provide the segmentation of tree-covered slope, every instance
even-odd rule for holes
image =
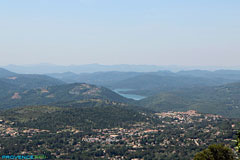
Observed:
[[[71,72],[59,73],[47,74],[47,75],[61,80],[70,83],[77,83],[75,82],[82,83],[87,83],[91,84],[108,86],[113,83],[126,79],[139,75],[143,74],[142,73],[136,72],[119,72],[113,71],[111,72],[104,72],[86,73],[76,74]]]
[[[68,126],[75,127],[81,130],[85,131],[91,129],[98,128],[104,128],[121,127],[138,122],[147,121],[147,116],[143,115],[131,108],[127,106],[116,105],[112,104],[105,104],[104,106],[86,107],[80,107],[82,108],[74,107],[61,107],[41,106],[25,107],[15,108],[4,111],[0,113],[0,118],[5,120],[9,120],[15,123],[16,126],[20,127],[35,128],[56,131],[60,129],[66,128]]]
[[[11,85],[14,85],[20,89],[28,89],[44,87],[48,86],[59,85],[64,84],[65,83],[59,80],[48,76],[42,75],[23,75],[19,74],[12,77],[1,78],[0,80],[5,82]]]
[[[148,114],[141,112],[137,112],[126,106],[110,104],[102,106],[78,108],[64,107],[39,106],[15,108],[0,113],[1,135],[0,139],[1,145],[0,152],[4,155],[22,155],[23,152],[30,155],[43,155],[47,159],[82,159],[86,160],[99,159],[119,159],[119,158],[128,160],[133,159],[141,159],[188,160],[193,159],[195,154],[205,148],[210,144],[217,143],[223,143],[232,147],[236,146],[233,140],[236,133],[236,129],[239,128],[239,121],[234,119],[228,119],[217,115],[203,114],[194,111],[182,112],[169,112],[152,114]]]
[[[177,72],[178,75],[191,76],[195,77],[210,78],[215,78],[213,79],[219,78],[231,81],[240,81],[240,71],[238,70],[218,70],[214,71],[200,70],[191,70],[189,71],[183,71]]]
[[[169,110],[178,111],[187,111],[185,110],[193,109],[203,113],[210,113],[222,115],[228,117],[235,117],[240,118],[240,83],[233,83],[229,84],[215,87],[206,87],[187,89],[183,89],[178,91],[172,92],[162,93],[158,95],[147,98],[138,102],[143,106],[152,109],[156,111],[171,111]]]
[[[0,98],[6,97],[9,93],[10,94],[15,93],[13,92],[19,89],[16,85],[14,85],[10,84],[0,79]]]
[[[147,96],[158,94],[160,92],[171,91],[183,88],[187,88],[209,86],[216,86],[235,82],[240,81],[240,71],[228,70],[207,71],[205,70],[192,70],[190,71],[182,71],[174,73],[169,71],[147,72],[114,72],[116,71],[108,72],[104,72],[86,73],[78,74],[70,72],[63,73],[59,73],[47,74],[50,76],[59,79],[68,83],[73,83],[77,82],[84,83],[99,85],[113,89],[133,89],[123,92],[130,94],[137,94]]]
[[[24,89],[29,89],[43,87],[57,85],[64,84],[64,82],[60,80],[44,75],[30,74],[20,74],[14,73],[4,69],[0,68],[0,86],[2,85],[6,86],[7,85],[15,88],[15,90]],[[6,89],[7,91],[7,88]]]
[[[33,89],[21,91],[8,93],[5,97],[0,99],[0,107],[3,108],[14,107],[19,106],[38,105],[42,105],[53,104],[57,103],[59,104],[74,101],[83,101],[89,99],[96,99],[107,100],[117,102],[123,102],[125,103],[130,101],[131,100],[125,98],[106,88],[102,87],[98,87],[96,86],[83,83],[79,84],[80,83],[76,83],[74,84],[67,84],[55,86],[51,86],[42,88]]]
[[[133,93],[142,95],[146,96],[153,95],[157,94],[161,92],[171,91],[185,88],[189,88],[207,86],[214,86],[223,84],[228,82],[222,79],[211,79],[198,77],[186,76],[179,76],[175,75],[171,76],[165,75],[157,75],[157,73],[147,73],[149,74],[145,74],[120,81],[111,85],[112,88],[125,88],[132,89],[132,91],[128,91],[128,93]]]
[[[6,78],[4,77],[14,76],[18,74],[14,73],[2,68],[0,68],[0,78]]]

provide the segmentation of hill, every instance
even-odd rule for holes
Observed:
[[[43,64],[23,65],[12,65],[4,66],[4,68],[14,72],[21,73],[29,73],[36,74],[34,73],[40,74],[59,73],[66,72],[83,73],[104,72],[118,71],[121,72],[156,72],[160,70],[168,70],[174,72],[176,72],[184,70],[194,70],[198,69],[203,70],[217,70],[225,68],[230,70],[235,69],[239,70],[240,68],[238,67],[218,67],[194,66],[183,66],[169,65],[165,66],[151,65],[132,65],[128,64],[112,65],[91,64],[79,65],[71,65],[67,66],[42,63]]]
[[[180,89],[185,88],[199,87],[208,86],[216,86],[235,82],[240,81],[240,72],[232,70],[219,70],[212,72],[213,71],[197,70],[190,71],[181,71],[176,73],[168,71],[148,72],[149,73],[141,72],[106,72],[84,73],[78,74],[70,72],[60,73],[46,74],[52,77],[59,79],[68,83],[87,83],[91,84],[100,85],[112,89],[132,89],[127,91],[121,92],[128,94],[136,94],[145,96],[149,96],[157,94],[161,92],[171,91]]]
[[[14,94],[16,93],[24,91],[29,89],[46,87],[48,86],[59,85],[64,84],[64,82],[60,80],[44,75],[39,75],[23,74],[19,74],[11,72],[5,69],[0,68],[0,99],[4,101],[5,101],[11,96],[15,95],[16,98],[18,94]]]
[[[125,93],[132,93],[141,95],[145,96],[149,96],[157,94],[161,92],[172,91],[181,89],[186,88],[200,87],[207,86],[215,86],[227,83],[229,81],[227,81],[223,79],[214,79],[198,77],[186,76],[170,75],[172,76],[160,74],[161,73],[158,72],[154,73],[147,73],[117,82],[113,84],[111,84],[111,88],[122,88],[133,89]]]
[[[4,69],[0,68],[0,83],[1,83],[6,86],[7,83],[9,86],[13,86],[16,90],[23,89],[28,89],[44,87],[49,86],[64,84],[64,82],[60,80],[44,75],[30,74],[20,74],[14,73]]]
[[[196,110],[203,113],[210,113],[222,115],[227,117],[240,118],[240,99],[239,101],[240,93],[240,83],[233,83],[219,86],[211,87],[205,87],[186,89],[178,90],[178,91],[162,93],[155,96],[149,97],[138,102],[138,103],[147,108],[152,109],[159,112],[162,111],[184,111],[192,109]]]
[[[13,93],[13,92],[18,90],[19,89],[16,85],[12,85],[0,79],[0,98],[2,98],[6,96],[10,93],[10,94]]]
[[[104,72],[118,71],[121,72],[152,72],[160,70],[169,68],[169,67],[150,65],[130,65],[126,64],[118,65],[107,65],[95,64],[77,65],[63,66],[59,65],[47,64],[38,64],[34,65],[28,65],[24,66],[18,65],[10,65],[3,67],[11,71],[21,73],[36,73],[40,74],[57,73],[67,72],[82,73]]]
[[[55,86],[51,86],[40,88],[20,91],[16,92],[12,92],[8,93],[5,97],[0,99],[0,107],[3,108],[20,106],[39,105],[55,104],[57,103],[59,104],[74,101],[84,101],[88,99],[94,99],[107,100],[117,102],[123,102],[125,103],[131,101],[131,100],[125,98],[106,88],[102,87],[98,87],[96,86],[83,83],[79,84],[80,83],[77,83],[73,84],[67,84]]]
[[[48,76],[42,75],[24,75],[18,74],[16,75],[11,77],[1,78],[0,80],[11,85],[17,86],[20,89],[28,89],[39,88],[48,86],[59,85],[64,84],[64,82],[54,78]]]
[[[91,84],[108,86],[113,83],[139,75],[143,74],[139,72],[121,72],[113,71],[111,72],[102,72],[86,73],[76,74],[72,72],[58,73],[46,74],[49,76],[59,79],[68,83],[77,83],[75,82],[82,83],[87,83]]]
[[[240,71],[238,70],[218,70],[214,71],[198,70],[193,70],[189,71],[181,71],[176,73],[179,75],[190,76],[206,78],[219,78],[232,81],[240,81]]]
[[[6,78],[4,77],[14,76],[18,74],[14,73],[2,68],[0,68],[0,78]]]
[[[35,128],[54,131],[70,126],[86,131],[90,129],[114,127],[121,127],[126,126],[133,123],[142,121],[146,121],[147,116],[144,116],[130,107],[113,104],[106,104],[101,106],[81,107],[63,107],[41,106],[25,107],[15,108],[2,112],[0,116],[4,118],[4,120],[9,120],[15,123],[17,126],[22,127]]]

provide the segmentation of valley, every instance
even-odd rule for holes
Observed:
[[[240,93],[238,74],[232,79],[226,77],[229,72],[214,76],[203,76],[197,72],[177,73],[166,72],[146,73],[122,73],[118,72],[85,74],[99,81],[86,81],[92,84],[80,79],[72,83],[68,82],[59,77],[49,77],[45,75],[21,75],[2,69],[0,73],[0,120],[0,152],[5,155],[17,154],[22,155],[43,155],[50,159],[109,159],[113,160],[138,159],[163,159],[169,160],[176,159],[183,160],[192,159],[196,153],[202,150],[211,144],[222,143],[232,148],[235,146],[234,140],[240,127],[240,103],[239,99]],[[109,81],[109,77],[114,73],[114,80]],[[122,75],[126,76],[124,81]],[[200,78],[193,74],[197,74]]]
[[[198,0],[164,0],[71,0],[2,0],[0,6],[0,160],[98,160],[240,160],[240,46],[240,1]]]

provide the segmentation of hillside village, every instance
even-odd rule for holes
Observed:
[[[126,159],[128,156],[133,155],[140,154],[139,152],[146,151],[150,147],[153,153],[158,150],[170,152],[173,157],[181,155],[190,148],[194,150],[198,148],[199,149],[212,143],[221,142],[229,145],[233,145],[232,140],[235,130],[240,125],[235,122],[224,118],[222,116],[209,114],[201,114],[193,110],[185,112],[170,112],[156,113],[152,115],[153,119],[156,118],[161,120],[160,123],[156,124],[148,122],[141,122],[130,125],[124,128],[120,127],[97,129],[92,129],[91,132],[84,132],[76,128],[67,125],[65,128],[54,133],[48,130],[42,130],[35,128],[16,128],[14,122],[6,120],[0,120],[0,132],[2,139],[9,137],[26,137],[29,141],[29,143],[37,137],[43,135],[59,136],[65,134],[69,135],[66,145],[69,144],[72,152],[79,152],[84,145],[97,146],[101,146],[99,158],[107,157],[110,159]],[[66,157],[68,154],[64,149],[58,148],[61,154],[56,154],[56,151],[50,149],[47,141],[43,144],[47,150],[51,151],[52,155],[58,158]],[[112,146],[114,145],[120,147],[120,151],[118,151]],[[158,153],[163,156],[167,156],[165,152]],[[32,153],[26,150],[25,150],[21,152]],[[73,138],[81,136],[80,139]],[[194,153],[190,152],[188,156]],[[227,127],[231,125],[231,128]]]

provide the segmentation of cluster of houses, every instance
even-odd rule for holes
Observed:
[[[91,143],[95,143],[108,144],[117,142],[122,142],[126,143],[127,146],[131,146],[133,148],[141,148],[141,144],[140,143],[141,139],[143,139],[155,134],[164,133],[164,131],[168,129],[165,127],[169,127],[169,125],[178,127],[181,124],[188,124],[198,122],[206,121],[206,122],[210,121],[214,121],[217,119],[222,118],[222,117],[218,115],[206,114],[202,114],[198,113],[194,110],[190,110],[186,112],[174,112],[170,111],[170,112],[157,113],[154,115],[157,115],[162,121],[162,123],[158,125],[154,126],[149,124],[150,123],[138,123],[133,125],[129,128],[122,128],[100,129],[95,129],[92,131],[96,134],[90,135],[86,135],[82,138],[82,142],[83,141]],[[203,129],[203,133],[207,133],[212,132],[210,131],[214,129],[214,127],[209,124],[206,128]],[[200,140],[198,139],[193,139],[189,138],[186,140],[192,141],[195,145],[199,146]],[[163,145],[168,145],[169,143],[169,139],[165,139],[162,144]],[[219,131],[212,135],[217,136],[221,133]],[[186,133],[188,129],[179,127],[180,129],[184,130]],[[182,135],[178,135],[181,137],[185,136],[185,134],[180,134]],[[194,129],[193,126],[192,128],[188,128],[190,129]]]
[[[27,133],[28,137],[33,137],[31,136],[37,133],[46,132],[50,132],[47,130],[43,130],[31,128],[27,128],[22,130],[22,129],[12,127],[10,126],[14,125],[14,122],[7,121],[0,119],[0,133],[1,137],[6,137],[11,136],[9,137],[14,137],[22,135],[26,135]]]
[[[17,129],[15,128],[10,127],[11,124],[13,124],[13,122],[6,121],[2,120],[0,120],[0,133],[1,137],[9,136],[13,137],[17,137],[15,136],[19,135],[19,133]]]

